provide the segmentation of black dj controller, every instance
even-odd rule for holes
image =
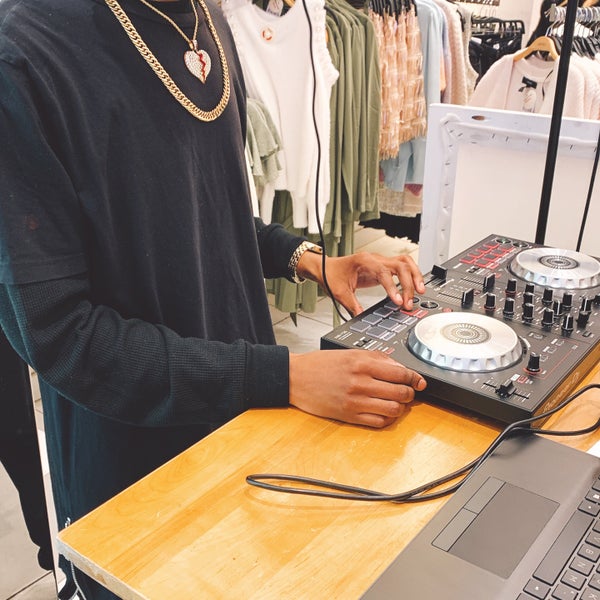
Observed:
[[[583,253],[543,246],[499,235],[490,235],[458,256],[432,268],[425,276],[426,292],[414,299],[414,307],[410,311],[399,308],[388,297],[321,338],[321,349],[359,348],[382,352],[422,374],[429,384],[422,396],[455,405],[506,423],[531,417],[555,406],[569,394],[599,359],[598,344],[600,332],[600,261]]]

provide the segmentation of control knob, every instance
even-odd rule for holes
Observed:
[[[531,373],[536,373],[540,372],[540,356],[535,353],[531,353],[529,357],[527,366],[526,370]]]
[[[522,320],[527,323],[531,323],[533,321],[534,315],[534,305],[531,303],[527,303],[523,305],[523,311]]]
[[[577,320],[577,324],[580,328],[584,328],[586,327],[590,317],[591,313],[590,311],[585,311],[581,310],[578,315]]]
[[[573,294],[569,292],[565,292],[563,295],[562,304],[564,312],[568,312],[572,308],[573,300]]]
[[[505,291],[506,295],[510,296],[514,296],[516,292],[517,288],[517,283],[516,279],[509,279],[507,283],[506,289]]]
[[[494,311],[496,307],[496,295],[492,293],[488,293],[486,296],[485,306],[484,307],[486,311]]]
[[[535,285],[532,283],[526,283],[525,288],[525,293],[529,293],[534,294],[535,292]]]
[[[542,320],[542,326],[548,328],[552,326],[554,322],[554,312],[552,309],[546,308],[543,313]]]
[[[525,292],[523,295],[523,305],[528,304],[528,303],[533,305],[535,300],[534,294],[531,292]]]
[[[580,311],[585,312],[591,312],[592,306],[592,302],[591,298],[583,297],[581,302],[581,306]]]
[[[553,302],[552,309],[554,310],[555,318],[555,320],[559,318],[563,311],[562,305],[560,301],[558,300],[554,300]]]
[[[515,302],[514,298],[508,296],[505,300],[504,304],[503,311],[504,316],[508,317],[512,317],[514,314],[514,308]]]
[[[574,329],[574,320],[572,314],[565,314],[562,321],[561,328],[563,335],[570,335]]]
[[[594,304],[596,305],[600,305],[600,293],[597,293],[593,301]]]
[[[544,304],[549,305],[552,303],[553,297],[553,290],[550,288],[545,288],[543,292],[542,301]]]

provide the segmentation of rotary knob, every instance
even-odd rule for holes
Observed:
[[[561,328],[563,335],[570,335],[574,329],[574,320],[572,314],[565,314],[562,321]]]
[[[488,293],[486,296],[485,306],[484,307],[486,311],[494,311],[496,307],[496,295],[492,293]]]
[[[600,305],[600,293],[597,293],[593,301],[594,304],[596,305]]]
[[[535,290],[535,285],[532,283],[527,283],[525,286],[525,293],[529,293],[534,294]]]
[[[529,357],[528,362],[526,369],[529,373],[536,373],[540,372],[540,356],[535,353],[531,353]]]
[[[534,294],[531,292],[525,292],[523,295],[523,305],[528,304],[532,304],[533,306],[535,299]]]
[[[591,313],[590,311],[583,311],[583,310],[579,312],[577,319],[577,325],[582,329],[586,327]]]
[[[507,283],[506,289],[505,291],[506,295],[510,296],[514,296],[516,292],[517,288],[517,283],[516,279],[509,279]]]
[[[542,326],[548,328],[552,326],[554,322],[554,311],[548,308],[544,310],[542,318]]]
[[[550,288],[545,288],[543,292],[542,301],[544,304],[549,305],[552,303],[553,299],[553,290]]]
[[[530,303],[526,303],[523,307],[523,311],[522,320],[527,323],[531,323],[533,321],[534,313],[534,305]]]
[[[562,304],[564,312],[568,312],[572,308],[573,300],[573,294],[569,292],[565,292],[563,295]]]
[[[512,317],[514,314],[514,310],[515,302],[514,298],[508,296],[505,300],[503,310],[503,315],[507,317]]]
[[[554,310],[555,319],[559,318],[563,311],[562,305],[560,301],[558,300],[554,300],[552,306],[553,312]]]
[[[591,298],[583,297],[581,302],[581,306],[580,311],[585,312],[591,312],[592,306],[592,302]]]

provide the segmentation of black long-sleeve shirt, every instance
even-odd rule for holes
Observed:
[[[211,12],[227,57],[231,80],[231,97],[223,114],[213,122],[199,122],[178,103],[137,51],[103,0],[4,0],[0,5],[0,322],[12,344],[40,376],[51,470],[59,522],[77,518],[248,407],[288,405],[288,350],[275,345],[263,277],[286,276],[289,258],[300,241],[275,224],[267,226],[252,217],[244,159],[245,107],[243,80],[230,33],[218,8],[211,4]],[[185,43],[172,26],[137,0],[122,0],[123,7],[146,44],[186,96],[206,111],[214,107],[221,97],[222,75],[218,52],[201,13],[198,46],[209,53],[213,64],[205,85],[190,75],[183,62]],[[170,15],[191,36],[194,18],[190,11]]]

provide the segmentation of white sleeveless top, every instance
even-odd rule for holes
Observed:
[[[320,144],[320,162],[318,172],[318,204],[321,223],[330,197],[330,93],[338,75],[327,49],[324,0],[296,0],[293,6],[281,17],[262,10],[249,0],[222,0],[221,6],[232,30],[244,75],[248,96],[262,101],[266,106],[280,134],[282,145],[279,158],[282,169],[272,189],[260,198],[260,215],[267,224],[271,221],[274,189],[290,191],[293,203],[293,227],[308,228],[309,233],[318,233],[315,200],[318,146],[313,117],[313,91],[315,96],[315,112]],[[310,31],[304,2],[307,8],[312,28],[312,48],[316,79],[314,84],[310,44]]]

